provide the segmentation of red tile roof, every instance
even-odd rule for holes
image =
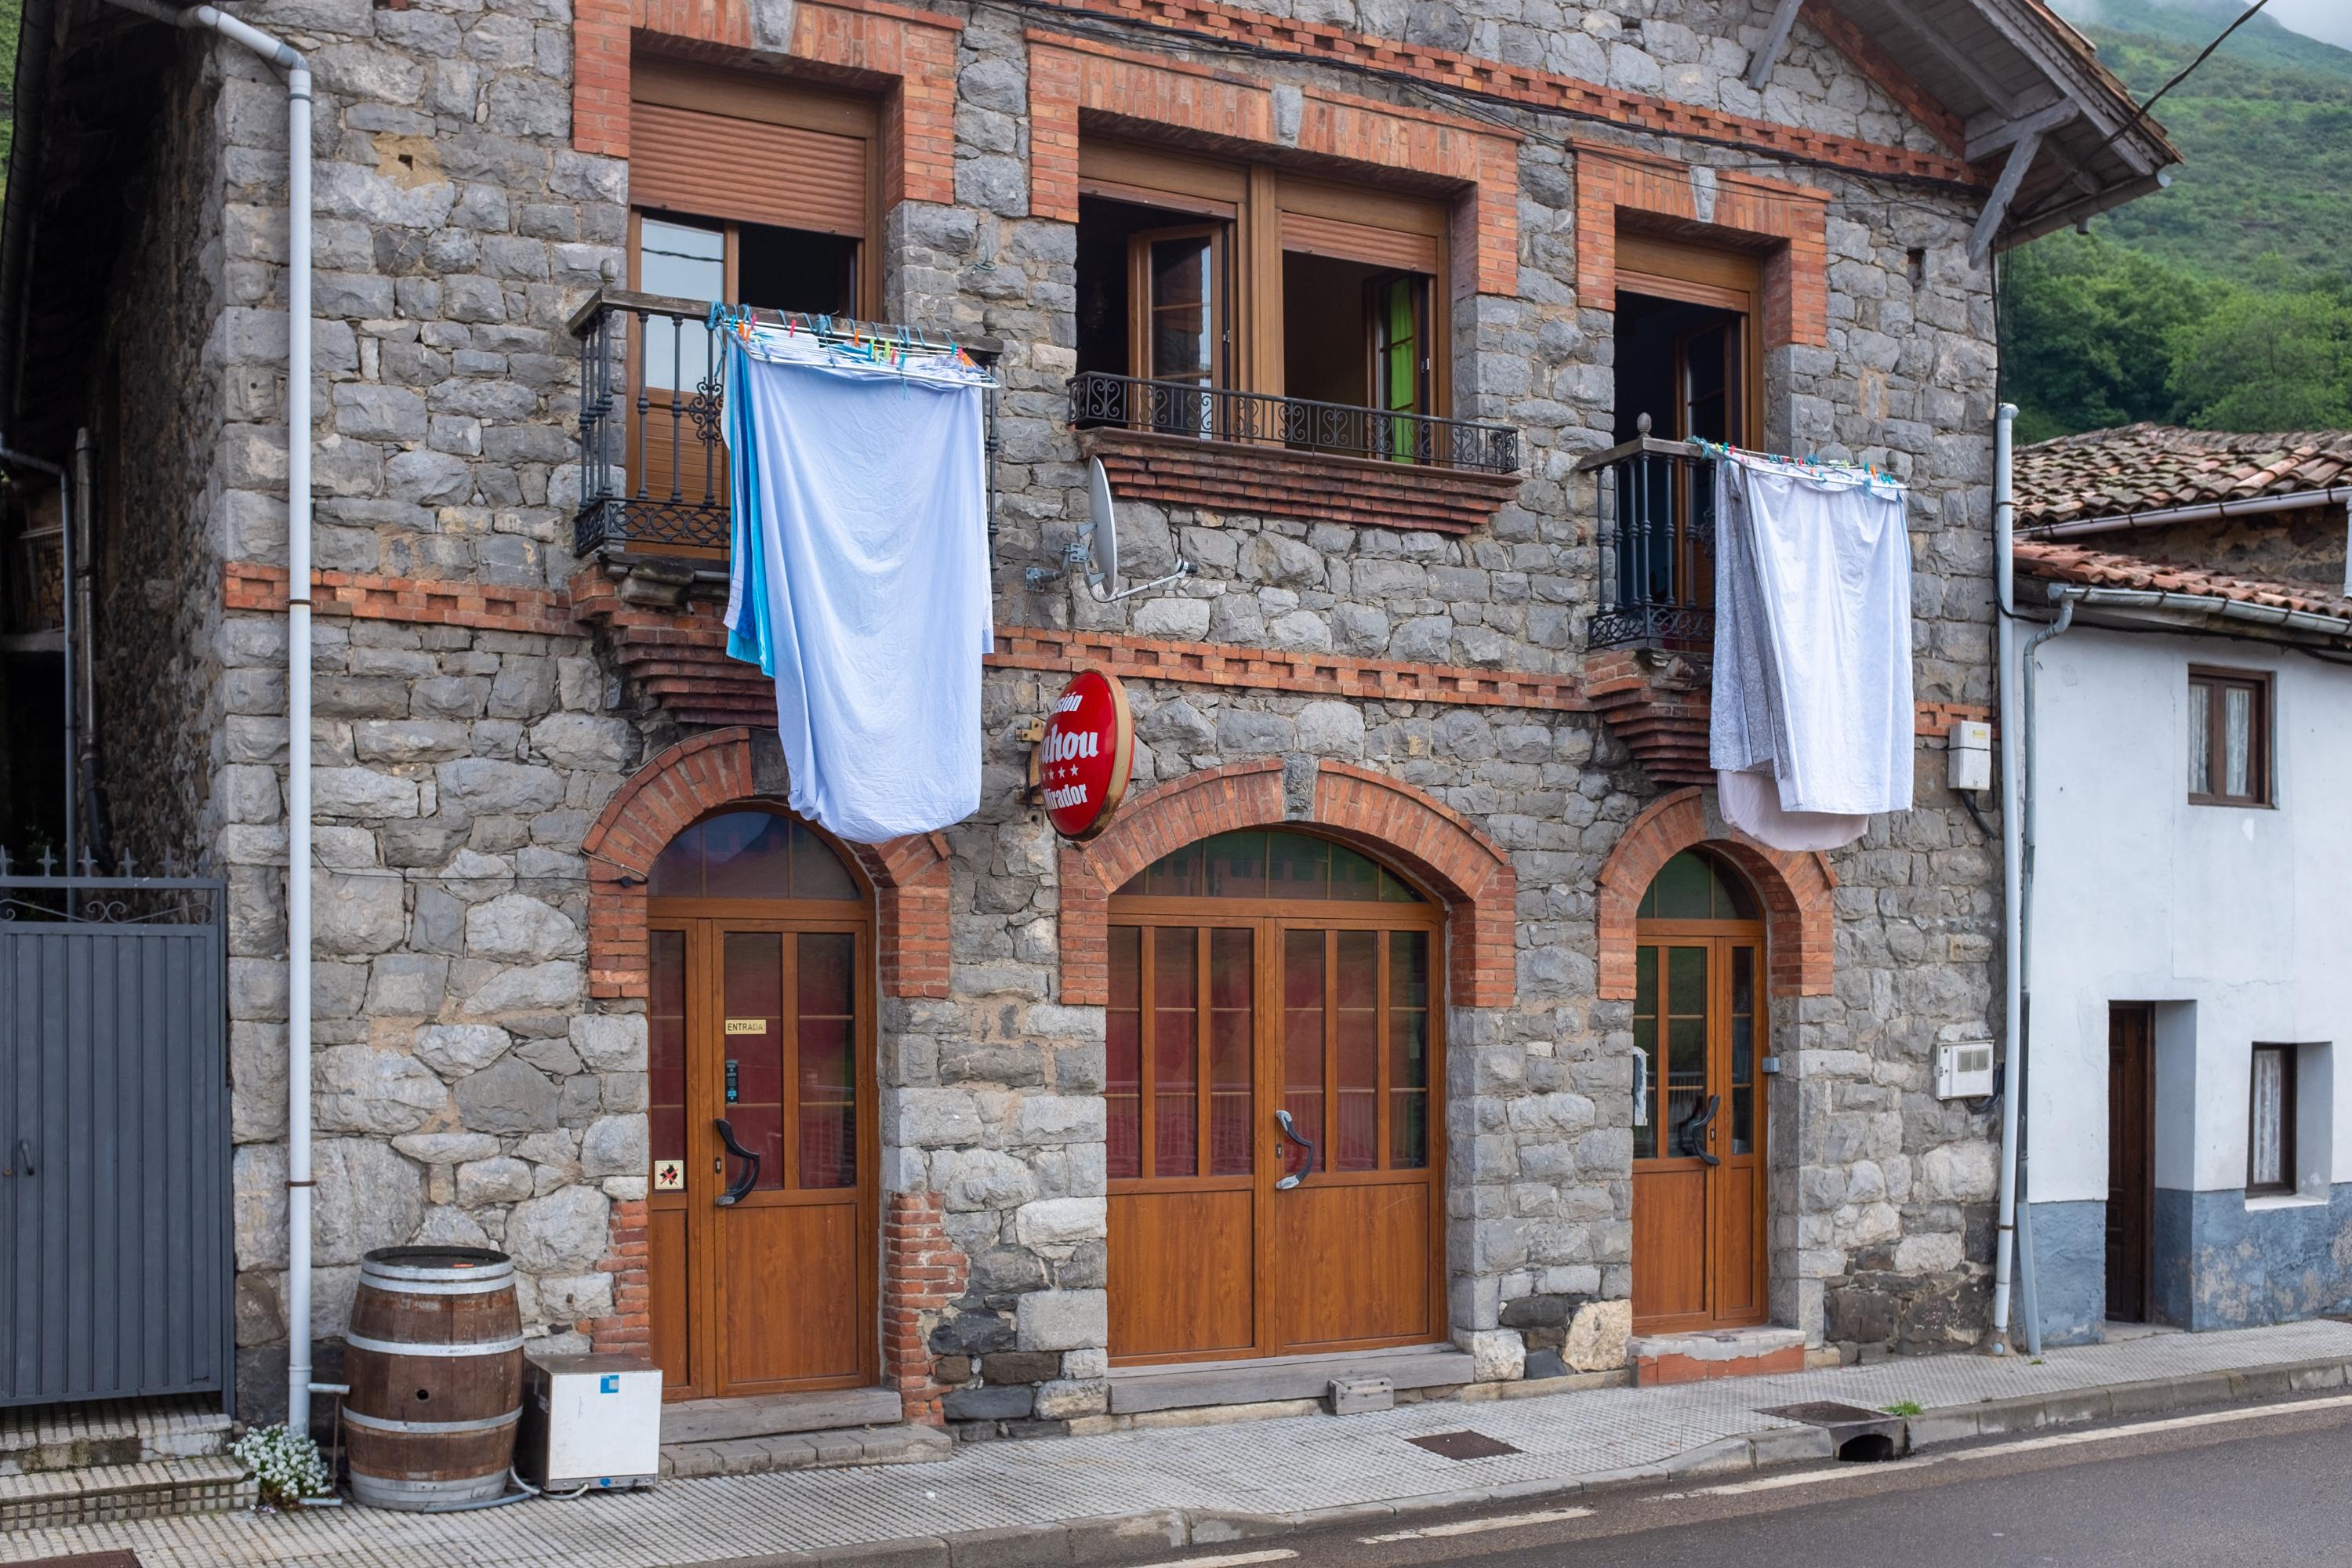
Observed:
[[[2014,456],[2020,530],[2058,522],[2126,515],[2135,512],[2300,492],[2352,483],[2352,432],[2244,434],[2201,431],[2143,423],[2050,440],[2020,448]]]
[[[2018,575],[2068,584],[2177,593],[2352,620],[2352,597],[2312,592],[2306,587],[2236,576],[2197,567],[2094,550],[2050,541],[2019,540],[2014,547]]]

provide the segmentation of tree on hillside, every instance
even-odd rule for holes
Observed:
[[[2087,429],[2174,417],[2175,394],[2169,384],[2175,336],[2207,315],[2221,289],[2186,271],[2098,238],[2066,233],[2051,236],[2011,253],[2003,268],[2004,395],[2020,405],[2019,440],[2031,441]]]
[[[2182,323],[2170,337],[2172,364],[2168,383],[2185,422],[2201,428],[2247,431],[2341,429],[2352,426],[2352,306],[2330,294],[2317,291],[2280,293],[2231,289],[2204,319]]]

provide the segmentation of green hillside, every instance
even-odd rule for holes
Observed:
[[[2153,111],[2184,155],[2171,185],[2094,221],[2092,237],[2054,235],[2011,254],[2004,268],[2005,383],[2028,439],[2147,418],[2217,428],[2305,428],[2352,425],[2352,52],[2293,32],[2263,15],[2252,18]],[[2143,101],[2217,36],[2241,8],[2240,0],[2056,0],[2056,7],[2097,46],[2101,58]]]

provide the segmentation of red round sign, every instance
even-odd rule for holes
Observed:
[[[1104,828],[1126,793],[1133,757],[1133,720],[1120,681],[1105,671],[1089,668],[1074,677],[1055,704],[1038,755],[1038,778],[1046,814],[1058,833],[1074,839],[1088,838]]]

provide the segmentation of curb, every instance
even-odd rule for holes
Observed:
[[[1835,1456],[1827,1428],[1783,1426],[1709,1442],[1648,1466],[1286,1513],[1259,1514],[1204,1509],[1164,1510],[702,1562],[681,1568],[803,1568],[818,1563],[847,1568],[1116,1568],[1160,1562],[1194,1548],[1270,1540],[1352,1525],[1381,1524],[1487,1505],[1547,1502],[1685,1478],[1725,1476],[1829,1459]],[[2232,1405],[2352,1385],[2352,1357],[2326,1359],[2104,1385],[1928,1410],[1904,1422],[1912,1450],[2000,1434],[2210,1405]]]

